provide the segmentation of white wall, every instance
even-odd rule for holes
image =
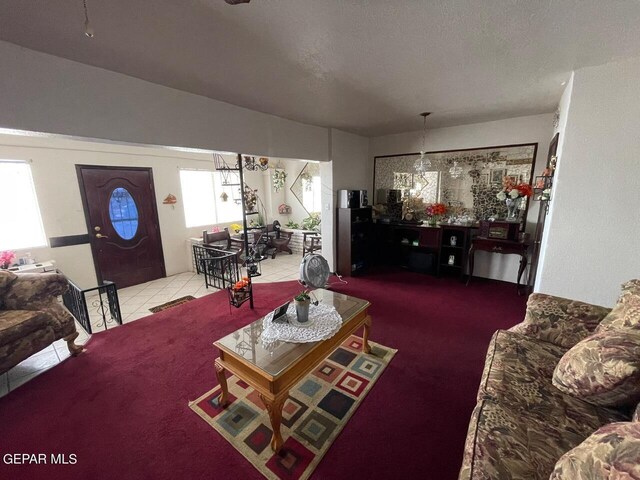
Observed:
[[[299,123],[169,88],[117,73],[30,50],[0,40],[0,127],[154,145],[178,146],[261,155],[325,161],[329,159],[328,144],[328,129]]]
[[[425,147],[427,151],[434,151],[528,143],[538,143],[538,147],[534,175],[540,175],[545,165],[549,144],[553,134],[553,114],[543,114],[461,126],[432,129],[427,132]],[[498,255],[485,252],[476,252],[474,275],[506,281],[515,283],[519,264],[519,257],[512,255]],[[370,147],[372,163],[375,156],[418,152],[422,150],[422,131],[416,131],[401,134],[372,138]],[[526,231],[533,234],[538,213],[539,203],[531,201],[528,213]],[[522,280],[526,282],[526,272]]]
[[[564,147],[565,135],[571,100],[574,77],[573,71],[564,91],[558,106],[559,119],[558,124],[554,129],[554,134],[559,133],[558,144],[556,151],[556,158],[561,158]],[[553,205],[553,201],[550,201],[544,230],[541,242],[538,267],[534,288],[534,292],[540,292],[542,279],[545,277],[545,261],[549,235],[554,212]],[[551,199],[553,200],[558,184],[556,176],[552,186]],[[556,160],[556,172],[559,168],[560,162]]]
[[[335,213],[335,192],[332,179],[339,178],[341,183],[335,188],[368,188],[371,183],[371,166],[368,162],[368,139],[336,130],[303,124],[169,88],[124,75],[23,48],[0,40],[0,127],[146,145],[174,146],[326,162],[334,158],[331,167],[324,166],[321,173],[323,189],[323,229],[326,248],[323,252],[333,267],[333,217]],[[333,147],[329,135],[335,136]],[[269,182],[263,179],[262,186]]]
[[[640,174],[640,91],[637,84],[640,74],[640,58],[578,70],[574,72],[562,149],[557,168],[550,216],[548,222],[543,267],[538,287],[543,292],[609,306],[614,304],[622,282],[640,276],[640,256],[637,251],[640,233],[640,190],[637,185]]]
[[[0,134],[0,159],[30,160],[37,195],[47,238],[71,235],[86,234],[87,230],[75,164],[152,167],[167,276],[189,270],[191,260],[187,252],[186,242],[189,237],[200,237],[203,227],[187,228],[185,222],[178,168],[213,168],[212,156],[201,153],[180,153],[162,149],[76,141],[65,139],[22,137]],[[96,278],[90,246],[85,244],[56,248],[35,248],[18,251],[18,257],[29,251],[38,261],[55,260],[59,269],[84,288],[96,286]],[[170,193],[175,194],[179,202],[174,206],[161,204],[163,199]]]
[[[337,191],[343,189],[366,189],[371,196],[372,176],[370,176],[369,153],[369,138],[363,137],[333,129],[330,136],[332,167],[333,175],[331,185],[323,179],[323,206],[322,220],[323,224],[323,256],[328,259],[333,272],[337,253],[335,232],[337,197]],[[331,225],[330,231],[334,232],[333,238],[327,239],[324,232],[328,230]]]

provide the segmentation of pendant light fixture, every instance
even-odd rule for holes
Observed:
[[[426,155],[426,148],[425,150],[427,128],[426,127],[426,117],[432,113],[430,112],[424,112],[419,115],[423,117],[423,128],[422,149],[420,153],[420,157],[416,161],[414,167],[417,173],[424,173],[431,168],[431,162]]]
[[[90,38],[94,38],[94,31],[91,25],[90,24],[87,5],[87,1],[83,0],[84,13],[85,17],[85,24],[84,22],[85,30],[85,35]]]

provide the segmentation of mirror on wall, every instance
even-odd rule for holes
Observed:
[[[411,154],[376,157],[374,169],[375,203],[385,203],[384,199],[379,197],[381,193],[389,189],[401,190],[403,200],[414,198],[420,199],[426,204],[440,202],[446,204],[452,214],[468,216],[476,220],[483,220],[493,217],[504,217],[508,211],[504,201],[499,201],[496,195],[502,188],[503,177],[509,177],[517,183],[531,183],[537,147],[537,143],[532,144],[503,146],[451,151],[427,152],[422,171],[416,170],[416,163],[420,158],[420,154]],[[528,202],[523,202],[522,207],[525,219]]]
[[[313,213],[319,213],[321,210],[321,184],[319,163],[315,162],[307,162],[304,166],[290,188],[290,190],[309,215]]]

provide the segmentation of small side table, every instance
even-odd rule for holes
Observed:
[[[529,240],[517,241],[494,239],[483,237],[475,237],[472,241],[468,256],[469,274],[466,284],[467,286],[473,274],[474,266],[474,258],[476,249],[492,253],[505,254],[514,254],[521,256],[516,287],[518,295],[521,295],[520,281],[528,262],[527,256],[530,245]]]

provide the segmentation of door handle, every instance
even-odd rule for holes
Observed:
[[[94,236],[99,239],[104,238],[109,238],[108,236],[100,234],[101,233],[98,233]]]

